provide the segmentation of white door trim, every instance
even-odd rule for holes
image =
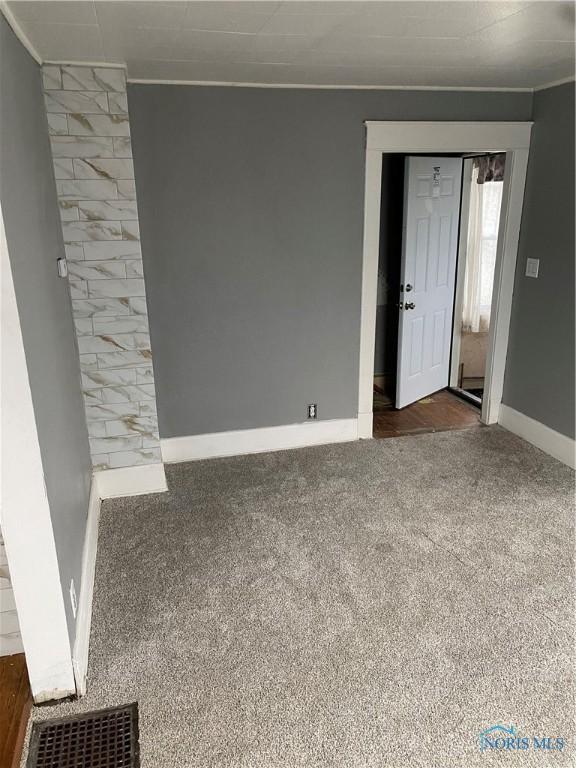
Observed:
[[[1,311],[2,342],[1,375],[2,403],[2,443],[1,464],[2,487],[1,522],[32,694],[36,703],[70,696],[76,692],[64,601],[49,505],[44,480],[44,475],[19,317],[2,217],[0,208]]]
[[[497,423],[502,396],[514,277],[532,122],[383,122],[367,121],[363,260],[362,275],[358,419],[359,438],[372,438],[373,361],[374,357],[378,259],[380,234],[380,209],[382,158],[383,153],[393,153],[492,152],[505,151],[507,155],[500,228],[498,244],[487,367],[486,386],[490,388],[485,395],[482,418],[485,423]]]
[[[462,310],[463,306],[468,239],[469,211],[470,206],[472,158],[464,158],[461,198],[461,205],[460,228],[458,250],[453,321],[451,355],[449,384],[452,388],[458,386],[458,380],[461,338],[461,324],[456,320],[462,317]]]

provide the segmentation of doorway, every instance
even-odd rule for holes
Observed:
[[[479,412],[444,390],[449,384],[450,354],[460,211],[463,161],[461,155],[445,154],[441,156],[386,154],[382,156],[382,175],[375,356],[374,361],[374,437],[386,437],[475,426],[480,425]]]
[[[531,125],[515,123],[408,123],[367,122],[366,151],[365,220],[363,268],[358,427],[360,437],[373,437],[374,360],[378,298],[377,294],[382,192],[382,159],[385,154],[455,154],[492,153],[506,147],[507,159],[503,182],[501,226],[497,242],[494,276],[495,290],[488,341],[482,410],[482,423],[493,423],[498,420],[508,336],[511,301]],[[390,386],[384,386],[381,390],[390,392]]]

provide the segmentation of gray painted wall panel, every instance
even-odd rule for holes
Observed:
[[[307,403],[318,402],[320,419],[356,417],[357,406],[364,169],[364,119],[494,120],[525,120],[531,117],[532,95],[524,93],[424,92],[234,88],[152,85],[131,85],[128,92],[145,273],[156,378],[160,434],[167,437],[295,423],[305,419]]]
[[[513,408],[570,437],[575,435],[575,383],[574,378],[575,356],[575,154],[574,83],[535,93],[534,98],[534,118],[515,282],[503,402]],[[539,278],[535,279],[525,276],[526,258],[540,258]]]
[[[24,49],[0,13],[0,48],[1,64],[0,87],[0,192],[10,259],[13,275],[47,491],[51,513],[71,644],[75,636],[75,626],[68,593],[70,580],[74,578],[78,597],[81,585],[81,562],[89,495],[91,468],[80,385],[79,364],[67,280],[58,278],[56,260],[64,253],[39,67]]]

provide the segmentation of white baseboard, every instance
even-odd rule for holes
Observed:
[[[356,418],[335,420],[315,421],[279,426],[161,439],[161,448],[163,460],[167,463],[171,463],[213,458],[282,450],[315,445],[352,441],[358,439],[358,423]]]
[[[101,501],[98,491],[97,482],[93,479],[90,495],[82,560],[82,569],[81,584],[76,622],[76,634],[73,652],[73,665],[77,694],[82,697],[86,692],[86,681],[88,662],[92,609],[98,537],[98,528],[100,513]]]
[[[521,437],[546,453],[572,468],[576,468],[576,444],[574,440],[527,416],[504,404],[500,404],[498,423],[503,427]]]
[[[98,471],[94,473],[94,480],[96,484],[98,495],[100,499],[112,498],[162,492],[167,490],[164,467],[162,463]]]

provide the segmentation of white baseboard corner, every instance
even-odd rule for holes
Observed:
[[[365,413],[358,413],[358,435],[359,439],[371,439],[373,436],[373,412],[372,411]]]
[[[164,462],[171,463],[283,450],[309,446],[352,441],[358,439],[358,422],[356,418],[316,421],[270,427],[161,439],[161,449]]]
[[[100,499],[104,499],[163,492],[167,490],[166,478],[163,463],[152,464],[99,471],[94,473],[94,479]]]
[[[574,439],[568,437],[506,405],[501,403],[500,408],[498,422],[501,426],[517,435],[573,469],[576,469],[576,443]]]
[[[97,482],[93,479],[91,489],[82,559],[82,567],[81,584],[76,622],[76,634],[73,651],[73,665],[77,696],[84,696],[86,692],[86,680],[87,674],[94,584],[101,500],[98,491]]]

